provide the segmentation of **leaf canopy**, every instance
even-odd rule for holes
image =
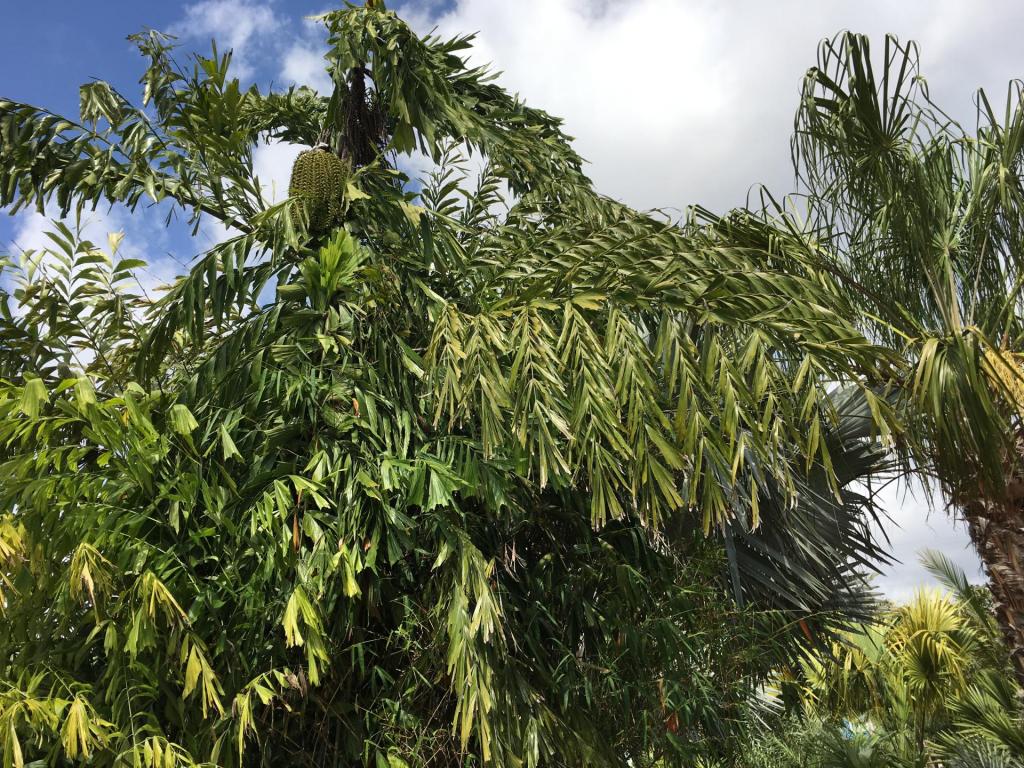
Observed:
[[[79,121],[0,100],[0,204],[78,214],[94,205],[160,203],[196,228],[217,220],[228,233],[157,299],[130,286],[137,267],[55,225],[54,247],[6,267],[18,281],[0,331],[0,601],[10,631],[0,639],[0,730],[5,768],[34,759],[91,760],[94,765],[432,765],[492,763],[503,766],[651,764],[724,749],[738,707],[775,661],[793,654],[794,636],[820,636],[868,609],[862,573],[880,554],[867,522],[874,509],[855,484],[884,465],[878,439],[893,428],[888,400],[875,391],[900,363],[856,331],[853,305],[804,237],[745,214],[682,224],[620,205],[594,192],[558,120],[522,104],[460,58],[471,38],[419,38],[379,2],[328,13],[330,97],[302,88],[267,94],[228,77],[229,56],[198,57],[188,73],[173,63],[171,41],[155,32],[133,38],[148,61],[138,108],[101,81],[84,86]],[[269,204],[251,163],[256,141],[321,142],[354,164],[341,204],[342,226],[314,232],[293,199]],[[401,154],[428,154],[435,169],[417,184],[402,171]],[[486,160],[474,181],[465,170],[469,152]]]

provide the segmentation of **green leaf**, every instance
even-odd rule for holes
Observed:
[[[171,428],[177,434],[186,437],[190,436],[193,431],[199,427],[198,423],[189,409],[186,405],[180,403],[176,403],[170,407],[168,416]]]
[[[41,413],[42,406],[48,402],[48,395],[46,387],[43,381],[38,378],[31,378],[26,380],[22,392],[20,404],[20,411],[32,419],[38,419]]]
[[[239,452],[226,427],[222,424],[219,428],[223,457],[225,461],[235,457],[239,458],[243,458],[241,453]]]

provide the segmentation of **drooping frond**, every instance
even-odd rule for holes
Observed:
[[[13,208],[54,204],[62,214],[109,202],[134,209],[148,196],[198,226],[212,216],[230,230],[153,302],[122,284],[133,269],[60,228],[53,251],[19,265],[0,361],[0,572],[8,632],[0,637],[0,723],[9,752],[52,761],[89,754],[92,764],[434,766],[471,761],[506,766],[643,764],[662,754],[683,762],[727,749],[742,702],[808,632],[820,638],[864,612],[861,571],[880,551],[867,526],[872,507],[851,485],[879,464],[879,443],[899,433],[881,386],[903,370],[899,357],[872,344],[857,327],[855,304],[799,232],[743,214],[681,222],[631,210],[594,192],[559,121],[520,102],[460,58],[470,39],[420,38],[376,2],[326,14],[333,93],[245,91],[229,74],[229,56],[199,57],[188,72],[175,63],[169,40],[155,33],[134,38],[149,62],[138,107],[103,83],[86,85],[77,122],[12,102],[0,102],[0,202]],[[326,216],[314,216],[301,194],[271,206],[253,173],[252,148],[269,138],[334,153],[294,190],[325,184]],[[422,187],[399,170],[396,155],[417,150],[437,162]],[[463,177],[460,147],[487,159],[476,183]]]

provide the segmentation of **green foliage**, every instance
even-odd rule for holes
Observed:
[[[139,108],[99,81],[83,88],[80,122],[0,100],[0,203],[16,208],[54,201],[62,214],[108,202],[135,208],[145,196],[185,212],[195,227],[212,217],[233,230],[155,301],[130,286],[138,263],[121,260],[56,224],[53,247],[4,266],[16,283],[0,332],[0,584],[6,632],[0,638],[0,726],[5,768],[36,761],[123,765],[561,766],[677,763],[726,754],[749,693],[806,633],[819,640],[869,611],[862,571],[880,555],[868,525],[873,508],[856,483],[885,466],[878,439],[893,429],[888,401],[874,390],[900,364],[853,328],[854,307],[800,238],[741,213],[709,224],[679,224],[617,205],[594,192],[557,120],[514,99],[458,57],[470,40],[419,39],[391,12],[374,3],[326,14],[333,93],[244,91],[228,74],[229,56],[196,59],[190,73],[173,62],[169,40],[153,32],[133,38],[148,61]],[[252,170],[252,146],[271,137],[316,146],[322,137],[353,167],[331,232],[302,226],[303,197],[268,206]],[[396,154],[419,148],[437,162],[420,190],[397,169]],[[481,153],[488,162],[477,180],[466,180],[459,146]]]
[[[775,765],[832,768],[945,765],[954,768],[970,768],[981,765],[1014,768],[1024,752],[1024,706],[1002,646],[1002,640],[986,593],[968,584],[963,572],[941,554],[930,552],[923,556],[924,565],[943,581],[950,593],[918,592],[908,604],[891,609],[875,623],[825,651],[809,655],[795,673],[780,676],[780,690],[798,715],[782,723],[783,737],[770,730],[758,736],[740,763],[752,768],[774,758]],[[808,732],[816,733],[814,749],[793,751],[788,745],[806,738]]]
[[[1004,109],[995,109],[984,91],[977,92],[977,124],[973,133],[954,121],[930,100],[927,83],[919,71],[917,47],[886,36],[879,60],[864,36],[846,33],[822,44],[817,65],[806,74],[793,145],[796,168],[808,191],[814,230],[826,234],[831,271],[862,308],[869,335],[900,349],[911,365],[901,386],[905,396],[915,461],[937,476],[952,499],[961,504],[980,495],[996,499],[1005,496],[1007,479],[1020,469],[1015,445],[1018,407],[1005,373],[992,363],[993,349],[1022,350],[1021,255],[1024,247],[1024,103],[1019,80],[1009,85]]]
[[[736,763],[743,768],[820,768],[822,750],[830,735],[828,726],[816,719],[785,716],[772,721],[772,728],[756,732],[743,744]]]

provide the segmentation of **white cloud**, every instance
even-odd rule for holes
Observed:
[[[879,580],[879,585],[888,597],[897,601],[907,601],[915,590],[927,585],[938,585],[937,580],[921,565],[919,558],[922,552],[928,549],[940,551],[962,568],[973,583],[983,583],[985,579],[979,560],[970,542],[964,522],[949,511],[938,496],[932,496],[915,481],[890,484],[879,492],[878,503],[891,519],[891,523],[883,521],[885,534],[889,537],[892,552],[899,561],[885,569]]]
[[[635,0],[623,4],[604,0],[462,0],[438,16],[432,4],[410,3],[402,11],[424,33],[436,24],[443,35],[480,31],[473,52],[474,63],[493,62],[503,73],[499,82],[523,95],[529,103],[563,117],[599,189],[637,206],[681,208],[697,202],[719,210],[743,203],[752,183],[765,182],[776,192],[790,189],[789,139],[801,76],[815,61],[817,42],[843,29],[863,30],[879,41],[886,30],[921,42],[925,74],[931,73],[932,92],[956,114],[971,115],[971,93],[980,84],[1003,90],[1008,79],[1021,74],[1016,31],[1024,24],[1024,4],[1007,1],[987,3],[985,13],[955,0],[894,3],[884,0],[849,3],[809,3],[799,0],[715,2],[708,0]]]
[[[44,234],[48,231],[50,224],[50,219],[35,211],[18,214],[12,237],[12,244],[17,252],[32,251],[40,251],[53,245],[52,240]]]
[[[307,17],[302,20],[301,33],[289,44],[282,58],[281,67],[281,76],[288,85],[304,85],[314,89],[320,94],[329,95],[333,88],[331,79],[327,72],[325,58],[327,33],[324,24],[312,17]]]
[[[259,179],[262,192],[268,202],[280,202],[288,197],[288,188],[292,164],[299,152],[303,150],[303,146],[279,142],[268,144],[262,144],[256,147],[253,153],[253,167],[255,176]]]
[[[323,47],[303,42],[297,42],[290,46],[283,57],[281,72],[283,78],[289,84],[308,86],[321,94],[329,95],[332,89],[332,82],[326,71],[326,64],[323,57]]]
[[[287,85],[306,85],[321,93],[330,93],[331,84],[323,57],[326,37],[323,24],[311,18],[296,19],[280,16],[267,0],[201,0],[186,7],[183,17],[171,27],[171,32],[189,41],[206,43],[213,38],[222,53],[229,49],[233,51],[233,74],[243,80],[251,79],[258,72],[279,74]]]
[[[171,33],[188,40],[213,39],[217,42],[219,54],[226,53],[228,48],[233,51],[233,73],[241,79],[251,78],[255,69],[254,59],[262,55],[263,49],[258,50],[253,44],[258,41],[264,43],[271,41],[273,33],[281,28],[282,23],[268,3],[249,0],[203,0],[185,7],[184,17],[170,28]]]

